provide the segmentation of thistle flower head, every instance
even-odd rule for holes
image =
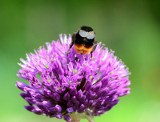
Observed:
[[[89,54],[86,55],[78,54],[75,52],[74,48],[69,49],[70,44],[72,40],[71,36],[61,35],[57,41],[53,41],[52,43],[47,43],[45,47],[41,47],[36,51],[27,55],[25,60],[20,58],[21,62],[20,64],[21,68],[18,73],[18,77],[19,77],[30,82],[26,83],[22,82],[17,82],[16,84],[19,89],[23,91],[20,95],[29,103],[25,108],[33,113],[41,115],[42,114],[50,117],[63,118],[68,122],[72,121],[75,116],[77,119],[86,118],[91,121],[93,116],[98,116],[110,110],[113,106],[117,104],[119,100],[119,97],[123,96],[129,93],[130,89],[127,87],[130,85],[129,76],[128,78],[129,73],[128,70],[121,60],[120,60],[115,56],[113,51],[110,51],[106,48],[100,43],[98,43],[96,48],[92,54],[92,56]]]

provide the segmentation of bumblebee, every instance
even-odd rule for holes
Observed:
[[[92,53],[95,49],[96,48],[95,33],[93,29],[91,27],[87,26],[82,26],[79,31],[73,34],[72,37],[72,42],[70,46],[70,49],[73,45],[74,47],[74,51],[75,49],[76,53],[83,54],[90,54],[90,52],[92,56]]]

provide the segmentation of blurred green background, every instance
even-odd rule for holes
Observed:
[[[25,110],[23,107],[26,103],[19,95],[20,91],[15,86],[15,82],[19,79],[15,76],[19,68],[18,64],[20,57],[25,58],[25,54],[31,52],[47,42],[51,42],[53,40],[57,40],[61,33],[71,34],[77,30],[82,25],[88,25],[94,28],[96,32],[96,39],[105,43],[107,47],[115,51],[116,55],[123,60],[130,70],[131,74],[130,78],[132,83],[131,88],[131,94],[122,98],[119,104],[114,107],[111,111],[99,117],[95,118],[96,122],[160,122],[160,54],[160,4],[158,1],[150,0],[96,0],[98,1],[90,0],[34,0],[1,0],[0,3],[0,95],[0,122],[57,122],[61,120],[52,119],[42,116],[35,115]],[[81,122],[88,122],[84,120]]]

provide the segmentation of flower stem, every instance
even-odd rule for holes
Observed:
[[[70,122],[80,122],[80,120],[73,120]],[[88,122],[95,122],[92,120],[88,120]]]
[[[88,122],[96,122],[93,120],[88,120]]]
[[[77,115],[78,114],[72,114],[71,117],[72,118],[71,122],[80,122],[80,120]]]
[[[73,120],[70,122],[80,122],[80,120]]]
[[[73,113],[69,116],[71,116],[71,121],[69,122],[80,122],[80,118],[83,118],[84,120],[84,118],[88,120],[88,122],[95,122],[93,118],[93,116],[89,115],[85,115],[87,114],[83,115],[81,113],[81,115],[77,113]]]

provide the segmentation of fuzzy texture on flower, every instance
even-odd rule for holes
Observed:
[[[30,111],[39,115],[43,114],[50,117],[62,118],[69,122],[73,113],[82,113],[88,116],[97,116],[106,112],[119,102],[119,97],[129,94],[130,90],[131,89],[127,87],[130,85],[129,76],[128,78],[129,73],[128,70],[121,60],[120,60],[115,56],[113,51],[110,51],[106,48],[99,42],[91,57],[90,53],[87,55],[77,54],[73,48],[69,49],[70,44],[72,40],[71,36],[61,35],[57,41],[53,41],[52,43],[47,43],[45,47],[41,47],[33,53],[28,54],[26,60],[20,58],[21,62],[20,64],[21,68],[18,73],[18,77],[19,77],[30,82],[27,84],[23,82],[17,82],[16,84],[19,89],[23,91],[20,95],[29,103],[25,108]]]

